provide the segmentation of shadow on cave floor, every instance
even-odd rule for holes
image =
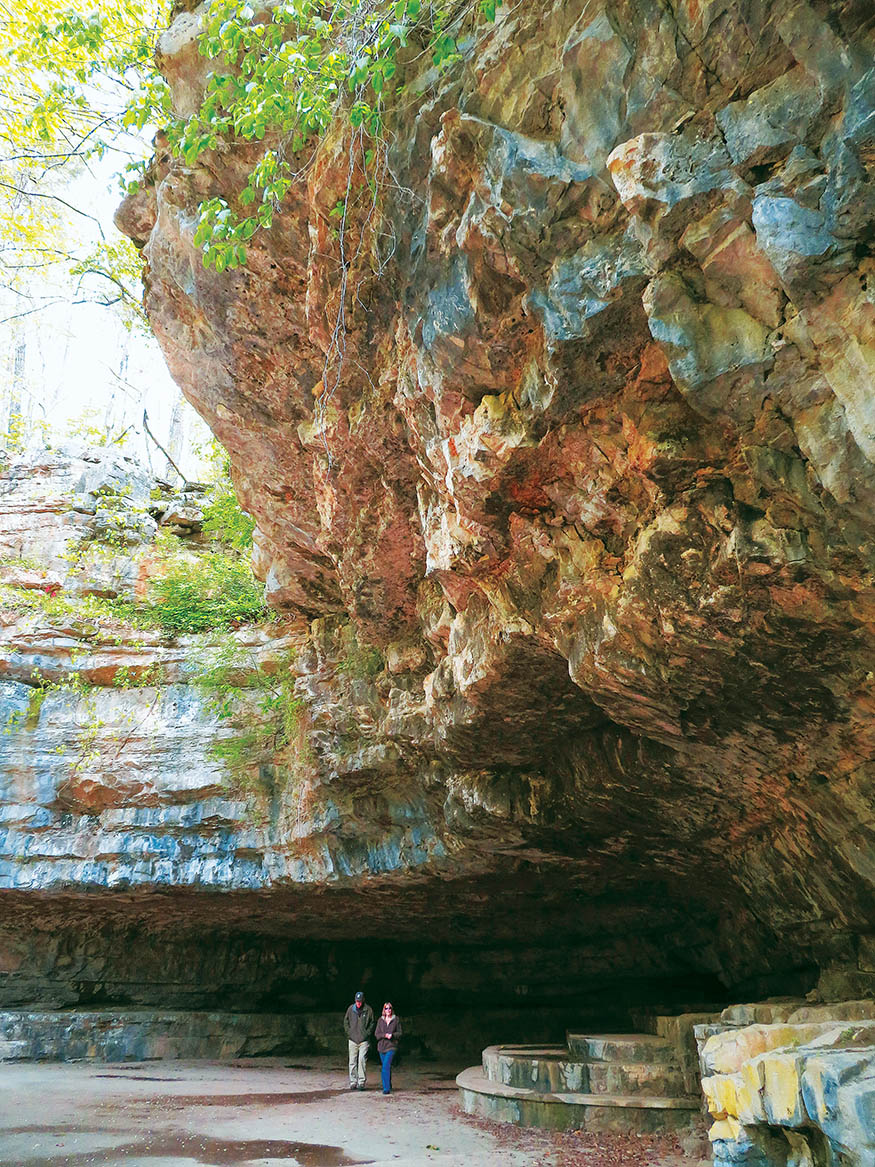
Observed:
[[[329,1099],[346,1092],[344,1087],[342,1088],[283,1093],[265,1092],[242,1094],[201,1095],[173,1095],[161,1096],[150,1100],[150,1105],[159,1106],[166,1110],[183,1110],[188,1108],[209,1106],[216,1107],[281,1106],[300,1104],[311,1104]],[[142,1081],[148,1079],[132,1079]]]
[[[392,1096],[384,1097],[378,1087],[379,1067],[369,1063],[367,1092],[347,1092],[344,1057],[314,1057],[305,1069],[291,1068],[282,1059],[167,1063],[178,1093],[123,1064],[109,1066],[83,1063],[9,1063],[3,1067],[4,1088],[0,1119],[0,1163],[5,1167],[229,1167],[273,1163],[296,1167],[342,1167],[387,1162],[397,1167],[554,1167],[575,1161],[594,1167],[621,1164],[625,1167],[686,1167],[675,1142],[661,1139],[646,1144],[619,1135],[591,1148],[586,1136],[562,1136],[473,1120],[460,1112],[454,1081],[457,1065],[400,1066]]]

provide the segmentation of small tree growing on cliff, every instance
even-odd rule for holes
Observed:
[[[248,0],[213,0],[202,19],[200,53],[215,63],[199,111],[185,120],[173,118],[167,86],[154,64],[157,38],[171,20],[172,0],[100,0],[86,13],[68,0],[30,0],[20,9],[0,8],[0,54],[6,61],[6,99],[0,107],[0,132],[8,151],[0,160],[0,215],[9,229],[1,233],[38,253],[59,255],[57,222],[45,227],[47,209],[91,217],[87,209],[72,206],[48,186],[52,177],[115,151],[124,163],[137,148],[135,135],[150,126],[165,126],[172,148],[190,165],[221,142],[271,140],[232,204],[214,197],[202,203],[197,237],[206,263],[222,270],[245,262],[246,243],[258,229],[268,227],[296,177],[296,163],[289,160],[341,116],[358,135],[361,171],[374,171],[385,103],[398,89],[399,51],[425,56],[437,70],[459,58],[461,38],[480,19],[493,22],[500,0],[336,0],[329,7],[311,0],[283,0],[269,5]],[[127,254],[113,259],[107,246],[106,255],[92,256],[86,265],[92,273],[117,281],[120,294],[128,294],[119,263],[127,276]],[[136,186],[144,161],[128,162],[128,183]]]
[[[287,0],[257,14],[248,0],[213,0],[205,17],[199,52],[216,62],[199,112],[185,121],[169,125],[170,144],[190,165],[221,141],[269,139],[271,143],[252,170],[234,205],[217,196],[202,203],[195,241],[203,249],[204,263],[221,271],[246,262],[246,243],[261,228],[268,227],[303,166],[299,152],[343,116],[352,132],[349,162],[350,182],[357,172],[374,190],[380,175],[380,143],[384,108],[390,96],[404,88],[398,83],[399,51],[429,56],[438,71],[459,57],[459,37],[478,17],[493,22],[501,0],[339,0],[328,8],[309,0]],[[346,201],[337,209],[339,232],[344,228]]]

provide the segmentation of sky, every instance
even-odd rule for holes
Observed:
[[[160,474],[167,472],[166,460],[142,430],[143,409],[147,408],[151,430],[189,478],[197,478],[205,460],[197,453],[210,437],[208,429],[184,399],[169,374],[156,339],[139,327],[127,329],[119,312],[93,302],[73,303],[73,299],[88,299],[87,290],[103,293],[105,288],[92,277],[84,286],[86,294],[75,294],[73,281],[60,271],[50,269],[29,276],[26,298],[0,286],[0,446],[9,426],[9,414],[16,397],[32,442],[53,441],[68,435],[86,438],[127,431],[123,448]],[[115,173],[119,165],[111,156],[92,164],[59,192],[73,205],[84,208],[99,221],[107,239],[121,238],[111,219],[121,197]],[[76,243],[87,249],[99,236],[98,226],[85,217],[70,214],[68,228]]]

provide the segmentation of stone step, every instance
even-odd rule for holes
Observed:
[[[567,1033],[567,1042],[570,1053],[586,1061],[614,1062],[626,1065],[632,1063],[663,1064],[677,1066],[677,1052],[673,1044],[658,1036],[647,1034],[606,1034],[596,1035]]]
[[[639,1095],[654,1097],[680,1097],[687,1094],[683,1072],[678,1066],[665,1063],[653,1063],[635,1062],[626,1064],[617,1062],[591,1062],[588,1067],[589,1093],[596,1094]]]
[[[27,1057],[28,1051],[27,1042],[19,1040],[4,1040],[0,1039],[0,1062],[12,1060],[19,1060]]]
[[[545,1093],[585,1091],[589,1088],[587,1063],[572,1059],[566,1047],[556,1046],[541,1047],[529,1046],[491,1046],[483,1050],[482,1061],[483,1074],[490,1081]]]
[[[491,1081],[547,1093],[582,1092],[596,1094],[667,1096],[681,1096],[686,1093],[683,1074],[678,1067],[665,1063],[587,1061],[572,1056],[566,1048],[557,1046],[492,1046],[484,1049],[482,1060],[484,1075]]]
[[[547,1093],[492,1081],[484,1075],[482,1067],[476,1066],[463,1071],[456,1078],[462,1107],[468,1113],[497,1121],[554,1130],[583,1130],[591,1132],[654,1133],[687,1129],[696,1124],[699,1114],[699,1102],[685,1097],[658,1097],[583,1093],[579,1092]]]

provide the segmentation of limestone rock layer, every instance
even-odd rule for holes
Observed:
[[[439,902],[438,870],[464,879],[474,872],[560,889],[574,929],[591,911],[593,931],[662,938],[671,966],[737,984],[758,974],[832,970],[856,985],[866,979],[873,911],[875,393],[875,78],[871,6],[859,2],[543,2],[507,6],[448,73],[409,76],[404,105],[389,112],[377,231],[359,214],[342,240],[331,213],[346,188],[348,144],[340,127],[321,143],[270,232],[253,238],[245,267],[222,275],[204,269],[192,235],[200,200],[238,192],[255,147],[221,149],[189,167],[159,150],[148,185],[121,208],[119,222],[144,249],[148,311],[174,377],[231,452],[241,495],[258,520],[256,564],[274,604],[309,622],[312,661],[329,630],[347,622],[385,658],[368,721],[358,722],[347,690],[313,687],[319,781],[378,803],[400,784],[421,794],[445,854],[411,852],[400,864]],[[194,52],[197,18],[186,12],[163,40],[161,59],[181,114],[194,107],[206,67]],[[523,932],[538,918],[536,894],[518,915]],[[489,935],[488,915],[472,910],[478,936]],[[355,730],[355,748],[334,748]]]

